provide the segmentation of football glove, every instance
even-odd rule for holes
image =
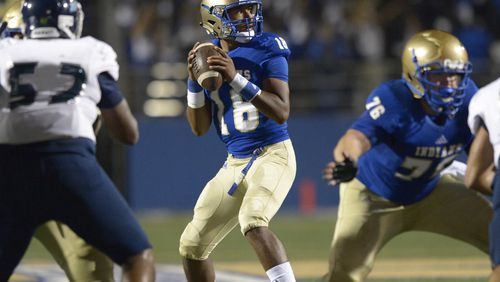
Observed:
[[[356,176],[357,172],[357,168],[349,157],[345,157],[345,159],[341,162],[337,162],[332,174],[333,174],[333,180],[340,182],[348,182],[350,181]]]

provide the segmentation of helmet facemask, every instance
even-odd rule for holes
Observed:
[[[260,0],[241,0],[225,5],[217,5],[211,6],[201,4],[202,13],[207,12],[212,18],[212,20],[203,21],[202,25],[210,35],[216,38],[231,40],[243,43],[249,42],[252,38],[260,36],[263,30],[262,1]],[[252,11],[252,17],[240,19],[231,19],[230,14],[231,9],[239,8],[243,6],[248,6]],[[203,11],[204,8],[207,11]]]
[[[472,70],[472,64],[469,62],[453,62],[450,60],[446,60],[443,62],[438,61],[423,65],[419,65],[416,54],[413,54],[413,59],[416,69],[415,73],[413,76],[423,87],[424,93],[420,93],[434,112],[444,115],[451,119],[453,118],[464,101],[465,91],[468,86],[469,81]],[[428,77],[431,75],[457,75],[460,77],[457,87],[451,87],[434,82]],[[412,89],[414,92],[419,90]]]

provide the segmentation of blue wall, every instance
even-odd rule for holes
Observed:
[[[186,119],[162,119],[140,118],[141,141],[129,151],[129,200],[134,210],[162,209],[179,210],[192,210],[198,196],[207,181],[211,179],[222,165],[226,156],[225,147],[212,130],[206,136],[197,137],[192,134]],[[289,120],[289,131],[295,148],[297,159],[297,176],[293,187],[282,208],[288,210],[297,210],[299,206],[299,185],[305,181],[312,181],[316,189],[317,207],[331,207],[338,204],[338,190],[326,185],[321,177],[321,171],[326,163],[331,159],[332,150],[336,142],[349,126],[355,117],[345,117],[321,116],[312,116],[296,117]]]

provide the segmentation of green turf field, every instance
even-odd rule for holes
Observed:
[[[442,278],[413,278],[394,278],[386,277],[380,278],[372,277],[368,281],[377,282],[400,282],[404,281],[419,282],[484,281],[489,272],[487,263],[488,257],[477,250],[463,243],[437,235],[419,232],[412,232],[402,235],[390,242],[382,251],[378,258],[373,274],[382,273],[385,267],[389,270],[396,268],[412,268],[414,263],[423,263],[440,270],[439,263],[451,260],[451,272],[477,268],[467,262],[471,261],[481,269],[471,274],[458,277]],[[291,262],[298,273],[299,281],[313,281],[325,271],[328,254],[328,250],[333,230],[335,218],[333,213],[320,216],[295,216],[284,214],[279,214],[272,223],[271,228],[280,238],[286,246]],[[153,216],[141,216],[141,223],[149,235],[155,249],[156,260],[160,263],[179,264],[180,260],[177,250],[179,237],[184,227],[190,219],[188,215],[168,214],[162,214]],[[251,249],[238,230],[234,230],[221,244],[216,250],[212,257],[218,266],[230,269],[239,265],[246,271],[263,274]],[[38,242],[33,241],[25,257],[25,262],[45,260],[52,260],[48,254]],[[428,277],[431,270],[423,269],[416,269],[417,273],[422,273],[422,277]],[[409,262],[410,267],[399,265],[405,262]],[[459,265],[463,260],[465,265]]]

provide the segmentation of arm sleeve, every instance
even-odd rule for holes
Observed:
[[[101,91],[101,99],[97,105],[99,108],[108,109],[114,108],[116,106],[124,99],[122,92],[119,88],[118,84],[111,75],[107,72],[102,72],[98,77],[99,86]]]
[[[353,124],[351,128],[362,132],[369,140],[372,144],[376,144],[380,140],[394,133],[396,129],[402,121],[400,120],[401,115],[398,114],[398,105],[395,105],[394,100],[390,96],[385,88],[386,87],[379,87],[370,94],[366,102],[366,110]]]
[[[264,77],[267,78],[275,78],[288,82],[288,62],[286,58],[282,56],[278,56],[269,60],[264,63],[264,71],[265,69]]]

